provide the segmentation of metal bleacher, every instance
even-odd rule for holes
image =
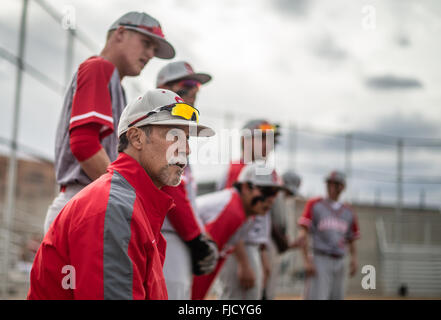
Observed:
[[[399,294],[411,297],[441,297],[441,216],[407,215],[400,217],[393,216],[387,217],[383,216],[377,218],[376,223],[381,272],[379,274],[379,278],[384,294],[393,295]],[[398,236],[401,241],[396,241]]]

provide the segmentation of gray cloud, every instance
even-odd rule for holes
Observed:
[[[394,39],[396,43],[398,46],[404,48],[412,46],[410,45],[412,44],[409,36],[405,34],[398,34]]]
[[[375,152],[377,151],[386,152],[390,150],[395,155],[397,137],[405,137],[410,138],[404,142],[409,145],[440,146],[441,132],[438,122],[423,118],[420,114],[405,115],[398,113],[394,113],[366,123],[364,127],[360,127],[360,131],[353,133],[352,148],[353,152]],[[321,132],[314,129],[303,129],[295,132],[296,138],[296,145],[299,151],[315,154],[337,154],[345,152],[345,142],[344,129],[339,133],[331,133]],[[280,145],[281,149],[291,149],[290,139],[294,139],[293,131],[291,135],[286,128],[282,128],[282,133],[280,139]],[[435,138],[433,139],[417,139],[419,138]]]
[[[423,84],[419,80],[415,78],[409,78],[392,75],[382,75],[369,77],[365,80],[366,87],[377,90],[384,90],[405,89],[411,89],[422,88]]]
[[[296,16],[302,16],[307,15],[310,9],[312,2],[311,0],[277,0],[272,2],[273,6],[279,11],[284,14],[288,14]]]
[[[441,132],[439,124],[437,122],[423,118],[421,114],[404,115],[400,113],[395,113],[378,119],[373,126],[367,127],[366,130],[388,135],[414,137],[427,137],[440,138]]]
[[[313,50],[314,54],[320,58],[326,59],[335,62],[343,61],[348,57],[348,53],[342,48],[338,45],[334,38],[329,35],[323,37],[313,45]]]

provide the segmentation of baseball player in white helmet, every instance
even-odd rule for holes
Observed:
[[[48,230],[49,226],[67,202],[77,193],[91,182],[106,172],[107,167],[118,155],[117,150],[118,138],[116,133],[121,113],[127,104],[124,89],[120,82],[127,76],[138,76],[147,63],[154,57],[169,59],[173,58],[175,54],[174,48],[165,38],[160,24],[156,19],[143,12],[129,12],[117,19],[108,30],[106,43],[100,55],[90,57],[81,64],[73,77],[65,96],[63,106],[57,128],[55,146],[55,166],[56,180],[60,187],[60,192],[49,207],[44,224],[44,233]]]
[[[247,234],[249,228],[253,226],[251,217],[258,217],[266,214],[273,204],[275,198],[283,186],[275,171],[261,164],[254,163],[245,166],[232,186],[223,190],[197,197],[198,214],[204,224],[206,231],[216,242],[221,252],[219,261],[214,271],[209,274],[194,277],[192,293],[192,299],[204,299],[219,272],[223,273],[224,264],[240,239]],[[219,299],[249,299],[253,292],[259,290],[258,286],[250,292],[244,292],[241,288],[236,276],[237,268],[233,268],[226,273],[233,281],[223,281],[223,295]],[[252,264],[259,266],[260,255],[258,250],[250,250],[250,259]]]
[[[195,203],[197,191],[197,186],[193,178],[190,165],[186,166],[181,184],[176,187],[164,187],[162,190],[172,197],[177,206],[167,214],[161,231],[167,240],[167,248],[164,266],[164,274],[170,299],[185,300],[191,299],[191,293],[193,274],[200,275],[211,272],[217,264],[218,252],[216,244],[205,234],[203,226],[195,213],[196,207]],[[157,88],[164,88],[172,91],[181,96],[186,103],[194,105],[200,85],[206,83],[211,80],[211,76],[205,73],[195,73],[190,64],[184,61],[176,61],[165,65],[157,75]]]
[[[344,298],[344,278],[345,272],[344,259],[348,245],[350,254],[350,275],[354,276],[358,266],[356,252],[355,241],[360,236],[358,223],[356,214],[350,206],[339,201],[340,196],[346,185],[345,175],[341,172],[334,170],[327,175],[326,180],[327,194],[326,198],[319,197],[311,199],[306,203],[303,213],[298,222],[301,228],[299,237],[305,237],[305,243],[303,253],[307,275],[305,286],[305,299],[322,300],[339,300]],[[312,238],[312,257],[308,252],[308,233]]]

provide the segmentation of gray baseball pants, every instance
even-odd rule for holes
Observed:
[[[170,231],[161,231],[167,242],[166,255],[163,270],[167,288],[169,300],[191,300],[191,293],[193,277],[191,255],[190,250],[177,233]]]
[[[309,277],[305,283],[305,299],[310,300],[340,300],[344,299],[344,277],[345,279],[344,257],[336,258],[321,254],[314,253],[314,258],[313,258],[316,271],[315,276]]]
[[[262,298],[263,280],[263,273],[261,259],[258,244],[245,244],[245,248],[252,270],[253,268],[256,279],[254,287],[245,290],[240,285],[237,273],[238,265],[237,260],[234,254],[230,254],[227,258],[224,265],[219,274],[219,282],[218,282],[220,291],[219,298],[221,300],[259,300]]]

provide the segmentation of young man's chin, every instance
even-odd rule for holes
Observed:
[[[134,77],[139,76],[144,68],[145,67],[140,68],[136,67],[137,68],[132,68],[128,74],[127,75],[127,76],[132,77]]]

